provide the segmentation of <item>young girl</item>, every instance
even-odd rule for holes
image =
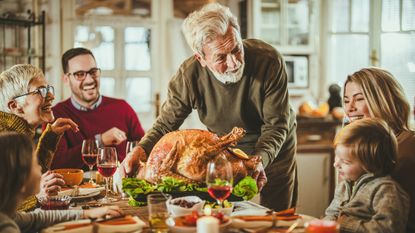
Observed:
[[[0,133],[0,162],[0,185],[1,189],[0,196],[0,232],[36,232],[48,226],[59,222],[84,218],[97,218],[107,216],[117,216],[121,215],[120,209],[116,206],[105,207],[88,210],[72,210],[50,211],[41,211],[26,213],[16,212],[17,206],[26,198],[39,192],[41,173],[41,167],[38,162],[31,139],[27,136],[13,132],[7,132],[5,133]]]
[[[340,223],[341,232],[405,232],[409,209],[409,198],[407,194],[389,175],[392,171],[395,165],[397,149],[397,142],[393,132],[382,119],[370,118],[366,118],[354,122],[342,129],[335,142],[335,154],[336,154],[334,166],[338,169],[339,175],[343,181],[337,186],[334,199],[326,210],[326,214],[325,219],[336,220]]]

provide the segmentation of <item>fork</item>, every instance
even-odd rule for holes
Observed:
[[[75,185],[73,190],[72,191],[70,195],[71,197],[75,197],[79,195],[80,194],[79,190],[79,186],[77,185]]]

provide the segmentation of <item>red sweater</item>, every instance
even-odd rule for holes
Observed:
[[[75,108],[72,104],[70,98],[59,103],[52,108],[56,119],[62,117],[72,119],[79,127],[79,132],[74,132],[70,130],[65,132],[58,145],[51,167],[52,169],[59,168],[82,168],[88,171],[88,167],[82,162],[81,150],[83,139],[94,139],[96,134],[101,134],[115,126],[126,133],[128,141],[139,140],[144,135],[144,131],[140,123],[136,114],[130,105],[126,101],[118,99],[103,96],[101,104],[95,109],[88,111],[81,111]],[[126,140],[117,146],[116,146],[120,162],[125,158],[126,148]]]

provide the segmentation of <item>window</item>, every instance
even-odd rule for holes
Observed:
[[[347,75],[364,67],[373,65],[382,67],[388,70],[399,80],[405,91],[408,100],[414,107],[415,87],[415,46],[413,45],[415,40],[415,0],[384,0],[380,1],[360,0],[336,0],[332,1],[327,1],[329,5],[328,11],[330,26],[329,26],[327,67],[326,72],[327,76],[326,79],[328,85],[332,83],[339,83],[342,87]]]

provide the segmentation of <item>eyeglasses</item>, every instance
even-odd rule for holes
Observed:
[[[86,77],[88,73],[92,78],[96,78],[100,76],[101,72],[101,69],[99,68],[92,68],[88,71],[84,71],[82,70],[71,73],[67,73],[68,76],[74,76],[76,80],[81,81],[83,81]]]
[[[31,92],[29,92],[25,94],[19,95],[13,98],[14,99],[24,96],[32,94],[39,94],[44,98],[46,98],[49,92],[50,93],[53,95],[55,94],[54,87],[49,85],[45,87],[41,87]]]

